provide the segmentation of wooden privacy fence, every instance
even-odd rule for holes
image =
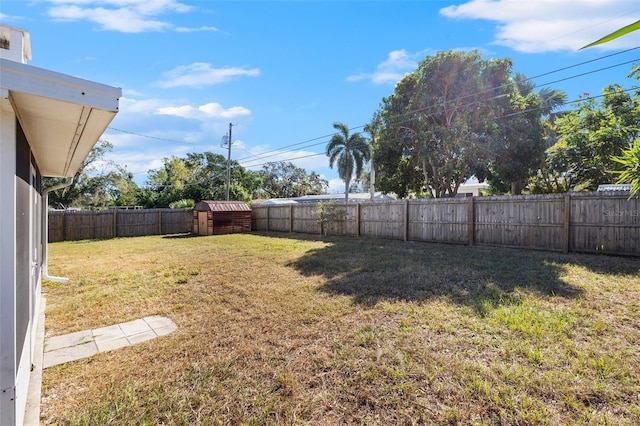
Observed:
[[[159,235],[190,232],[192,225],[192,209],[145,209],[137,210],[113,209],[113,210],[93,212],[76,212],[62,211],[49,212],[48,227],[49,234],[48,241],[52,242],[87,239],[105,239],[119,237],[126,237],[152,235]]]
[[[343,205],[337,204],[337,208],[345,209],[344,219],[328,224],[328,233],[332,235],[364,236],[415,241],[486,245],[570,252],[585,252],[640,256],[640,199],[628,199],[628,194],[595,192],[526,196],[500,196],[400,201]],[[252,206],[253,230],[310,233],[322,233],[322,227],[313,217],[314,205],[297,204],[281,206]]]

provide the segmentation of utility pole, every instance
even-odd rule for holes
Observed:
[[[233,124],[229,122],[229,133],[227,142],[228,144],[228,154],[227,163],[226,186],[226,200],[229,201],[230,193],[230,159],[231,155],[232,133],[232,128]]]

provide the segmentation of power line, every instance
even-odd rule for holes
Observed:
[[[542,110],[545,107],[536,107],[509,113],[496,117],[495,116],[495,120],[499,120],[531,112]],[[597,95],[585,97],[568,102],[564,103],[567,105],[585,102],[591,100],[595,100],[606,96],[608,95],[600,94],[602,95]],[[307,158],[315,156],[326,155],[323,153],[313,153],[302,156],[289,158],[281,161],[289,161],[299,159]],[[249,168],[253,168],[262,166],[268,164],[268,162],[263,163],[244,165],[242,167]],[[623,92],[628,92],[638,90],[637,86],[632,88],[623,89]],[[408,122],[409,120],[397,122],[394,124],[400,124],[404,122]],[[468,104],[469,106],[473,104]]]
[[[634,61],[629,61],[622,63],[579,74],[575,76],[569,77],[540,85],[534,86],[534,89],[539,87],[573,78],[590,74],[619,66],[628,64]],[[275,154],[264,155],[260,154],[250,157],[238,159],[238,161],[246,160],[250,162],[261,160],[278,155],[282,155],[292,151],[286,151],[274,150]],[[431,109],[439,108],[439,105],[431,105],[411,111],[396,116],[396,118],[400,118],[404,116],[411,116],[420,112],[425,112]],[[580,99],[564,103],[564,105],[569,105],[589,99],[597,99],[603,95],[599,95]],[[496,119],[512,116],[541,109],[542,108],[536,108],[517,112],[501,117],[497,117]],[[410,122],[412,118],[408,118],[398,121],[394,121],[394,125]],[[300,148],[308,148],[327,143],[327,140],[321,142],[305,146]],[[456,98],[448,102],[455,102],[474,95],[466,95],[468,96]],[[464,105],[467,108],[481,101],[474,101]],[[308,157],[318,155],[323,155],[318,153],[294,158],[295,159]],[[266,163],[255,165],[248,165],[244,167],[254,167],[266,164]],[[427,116],[433,116],[436,112],[427,113]],[[348,130],[351,130],[365,126],[361,126],[354,128]],[[627,89],[625,91],[635,90],[633,89]],[[489,89],[486,91],[493,90],[494,89]]]
[[[240,158],[236,160],[250,162],[264,160],[264,159],[297,151],[301,149],[313,147],[327,143],[327,139],[336,133],[332,133],[303,141],[287,145],[268,151]],[[557,69],[528,78],[525,81],[533,80],[538,78],[606,59],[635,50],[640,49],[640,46],[628,49]],[[534,89],[540,87],[585,76],[632,63],[640,59],[640,57],[632,60],[593,70],[534,86]],[[108,129],[141,137],[169,142],[182,144],[188,142],[171,139],[152,136],[111,127]],[[500,89],[505,87],[504,84],[448,101],[455,102],[484,93]],[[437,105],[430,105],[425,107],[398,115],[397,118],[440,107]],[[325,154],[322,153],[315,153],[291,158],[286,160],[292,160],[311,157]],[[355,130],[367,126],[366,125],[355,126],[348,130]],[[256,167],[269,163],[265,162],[257,165],[248,165],[244,167]],[[585,99],[578,100],[565,103],[565,105],[585,100]],[[409,121],[409,120],[395,122],[398,124]],[[297,150],[285,149],[297,147]],[[474,100],[470,105],[479,102]],[[594,99],[601,96],[590,97]]]
[[[526,80],[531,80],[536,79],[541,77],[559,72],[565,71],[580,66],[595,62],[615,56],[633,51],[634,50],[640,49],[640,45],[636,47],[630,48],[625,50],[603,56],[572,65],[561,68],[547,72],[529,78]]]
[[[536,111],[542,109],[539,107],[535,108],[531,108],[524,110],[518,111],[500,116],[499,116],[494,119],[498,120],[530,112]],[[570,104],[585,102],[590,100],[594,100],[608,96],[604,94],[599,95],[590,96],[565,103]],[[313,153],[311,154],[288,158],[282,161],[289,161],[317,156],[326,155],[323,153]],[[182,185],[186,186],[205,185],[210,182],[204,181],[194,182],[182,183]],[[251,168],[260,167],[269,163],[267,162],[263,163],[250,165],[240,165],[245,168]],[[158,185],[155,189],[164,189],[174,186],[169,184],[167,185]],[[623,89],[623,92],[628,92],[638,90],[637,86],[632,88]],[[211,179],[216,179],[227,172],[223,172],[208,178]]]
[[[239,158],[238,161],[246,160],[251,161],[261,160],[278,155],[281,155],[292,151],[288,150],[282,151],[282,149],[303,144],[303,143],[329,137],[334,133],[317,138],[311,139],[307,141],[295,144],[284,146],[279,149],[274,150],[248,157]],[[640,57],[632,60],[571,76],[542,84],[535,85],[533,89],[568,80],[603,71],[620,66],[632,63],[640,59]],[[620,54],[629,52],[640,48],[640,46],[612,54],[607,55],[577,64],[541,74],[537,76],[525,79],[527,81],[544,76],[563,71],[600,60],[615,56]],[[456,102],[468,98],[500,89],[505,87],[505,83],[488,89],[451,100],[448,102]],[[404,115],[409,115],[439,107],[438,105],[430,105],[423,108],[404,113],[398,116],[398,119]],[[326,143],[326,141],[304,146],[298,148],[308,148]],[[353,130],[367,126],[365,125],[354,127],[348,130]],[[477,103],[476,101],[467,106]],[[396,123],[402,123],[402,121]]]
[[[618,67],[623,65],[627,65],[640,60],[640,58],[635,58],[635,59],[606,67],[582,73],[569,77],[552,81],[541,85],[534,86],[534,88],[539,88],[537,87],[545,86],[572,79],[599,72]]]
[[[117,131],[123,133],[130,134],[136,136],[163,141],[170,142],[178,143],[180,144],[185,143],[187,142],[177,140],[158,137],[134,132],[116,128],[112,127],[108,127],[109,130]]]

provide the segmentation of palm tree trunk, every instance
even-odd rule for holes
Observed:
[[[346,178],[345,181],[345,205],[348,204],[348,199],[350,183],[351,178]]]

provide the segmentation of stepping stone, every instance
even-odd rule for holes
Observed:
[[[103,352],[117,349],[150,340],[170,333],[177,329],[177,325],[168,318],[160,316],[150,316],[145,318],[105,327],[72,333],[60,336],[45,338],[43,368],[49,367],[84,358]]]

